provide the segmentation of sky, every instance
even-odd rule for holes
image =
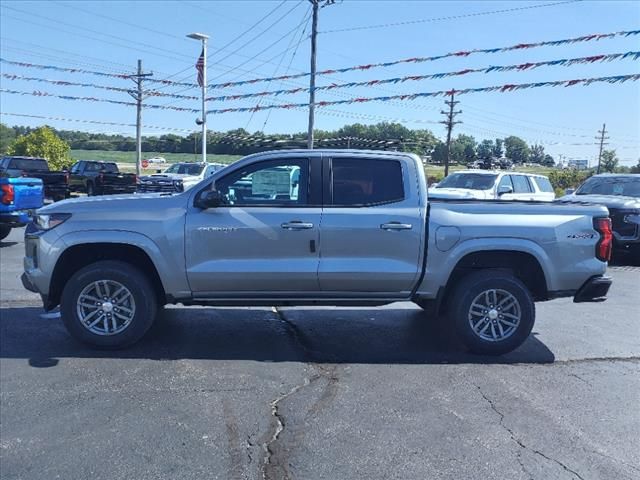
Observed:
[[[134,73],[138,58],[152,78],[196,82],[195,64],[202,46],[184,35],[195,31],[209,35],[208,83],[262,78],[310,71],[310,4],[308,0],[214,1],[0,1],[0,56],[5,60],[114,73]],[[319,10],[317,64],[319,70],[445,54],[456,51],[500,47],[640,28],[640,1],[390,1],[340,0]],[[460,123],[453,132],[473,135],[478,141],[516,135],[531,143],[539,143],[557,159],[588,159],[593,165],[598,153],[595,137],[605,123],[610,148],[615,148],[622,164],[636,164],[640,156],[640,81],[621,84],[598,83],[587,86],[537,88],[507,93],[477,93],[459,96]],[[317,77],[317,85],[373,80],[597,55],[640,51],[640,36],[435,60]],[[637,59],[583,65],[551,66],[520,72],[476,73],[450,78],[317,91],[316,102],[511,84],[575,79],[640,73]],[[10,125],[50,125],[56,128],[135,135],[136,110],[132,106],[0,93],[0,121]],[[316,129],[333,130],[350,123],[398,122],[410,128],[427,128],[443,140],[446,134],[442,121],[443,97],[407,101],[375,102],[316,108]],[[303,132],[307,129],[308,111],[303,108],[208,115],[208,129],[222,131],[236,128],[273,133]],[[87,87],[65,86],[1,77],[1,89],[131,101],[128,93]],[[1,74],[128,88],[132,80],[21,67],[0,63]],[[198,130],[195,113],[147,109],[143,111],[144,134],[180,133]],[[207,109],[308,102],[308,93],[302,93],[207,103]],[[211,96],[308,87],[308,78],[209,90]],[[201,101],[151,97],[145,103],[199,109]],[[200,96],[199,88],[152,85],[161,92]],[[121,123],[126,125],[85,124],[76,120]],[[53,117],[46,119],[15,116],[11,114]]]

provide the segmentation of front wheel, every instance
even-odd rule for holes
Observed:
[[[0,225],[0,240],[2,240],[7,237],[10,233],[12,229],[13,228],[6,225]]]
[[[450,302],[450,311],[458,336],[471,352],[480,354],[499,355],[507,353],[517,348],[527,339],[533,327],[535,319],[535,305],[529,290],[518,278],[505,272],[487,270],[471,273],[460,281]]]
[[[152,285],[144,274],[129,264],[119,261],[101,261],[89,265],[81,269],[73,275],[64,288],[61,301],[61,314],[63,322],[71,335],[82,342],[101,348],[121,348],[129,346],[141,339],[153,323],[157,310],[157,300]]]

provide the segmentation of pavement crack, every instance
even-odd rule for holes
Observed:
[[[283,416],[279,410],[279,403],[286,399],[319,378],[319,374],[311,377],[305,377],[302,383],[296,385],[287,392],[279,396],[270,403],[271,411],[271,415],[274,420],[274,427],[273,432],[268,441],[263,444],[264,455],[262,469],[262,476],[263,480],[287,479],[291,478],[284,460],[274,448],[274,445],[285,428],[285,421]]]
[[[495,404],[482,390],[480,386],[474,384],[483,398],[489,405],[494,412],[499,416],[499,426],[507,431],[512,441],[516,443],[521,449],[517,457],[519,463],[524,472],[532,478],[533,478],[530,472],[525,467],[521,457],[522,450],[527,450],[547,460],[557,464],[565,470],[573,475],[580,480],[584,480],[584,478],[577,472],[566,465],[562,462],[526,445],[515,433],[511,428],[504,424],[505,415],[497,408]]]

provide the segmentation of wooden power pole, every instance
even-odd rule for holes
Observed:
[[[454,111],[454,106],[460,102],[455,100],[455,90],[451,90],[450,95],[451,99],[444,102],[449,106],[449,111],[441,111],[441,115],[442,114],[446,115],[446,120],[439,122],[447,126],[447,140],[446,145],[445,168],[444,177],[448,176],[449,171],[450,153],[451,138],[453,126],[462,122],[454,120],[456,115],[462,113],[462,110]]]
[[[601,161],[603,150],[603,146],[609,144],[604,141],[610,138],[606,136],[606,124],[603,123],[603,125],[602,130],[601,130],[597,132],[601,135],[599,137],[595,137],[599,142],[599,152],[597,168],[597,174],[600,174],[601,168]]]
[[[143,82],[143,78],[154,75],[151,73],[143,73],[142,66],[142,60],[139,59],[137,63],[137,74],[131,76],[134,80],[137,87],[135,91],[129,91],[129,94],[133,97],[136,102],[137,109],[136,126],[136,172],[139,177],[141,174],[141,164],[142,160],[141,145],[142,119]]]
[[[316,57],[316,48],[317,26],[318,16],[319,0],[310,0],[313,9],[312,18],[311,47],[311,61],[310,80],[309,103],[308,137],[308,149],[313,149],[314,143],[314,130],[315,96]]]

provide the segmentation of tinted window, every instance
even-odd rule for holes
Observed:
[[[227,205],[244,206],[260,205],[273,206],[281,205],[286,206],[307,205],[308,185],[309,174],[308,169],[308,160],[287,159],[280,161],[261,162],[233,172],[216,182],[216,188],[226,199]]]
[[[512,183],[510,175],[506,175],[501,178],[498,188],[499,191],[502,187],[510,187],[512,192],[514,190],[513,183]]]
[[[179,163],[173,165],[167,169],[164,173],[180,174],[189,175],[193,175],[195,176],[200,175],[204,167],[203,164],[198,164],[192,163],[194,164],[184,163]]]
[[[576,195],[590,195],[588,194],[605,195],[630,196],[640,198],[640,178],[628,177],[591,177],[576,191]]]
[[[394,160],[360,159],[338,159],[332,160],[332,181],[333,205],[351,206],[383,204],[404,200],[404,194],[401,163]]]
[[[9,163],[9,169],[27,170],[36,171],[34,170],[48,171],[49,169],[46,160],[42,159],[34,159],[12,158]]]
[[[477,190],[486,190],[490,189],[494,186],[497,175],[474,173],[454,173],[447,177],[438,184],[436,188],[457,188]]]
[[[543,192],[553,193],[554,191],[553,187],[551,183],[548,178],[544,177],[532,177],[535,182],[537,185],[539,190]]]
[[[529,193],[533,191],[527,177],[520,175],[511,175],[515,193]]]
[[[75,174],[80,170],[80,167],[81,163],[79,162],[73,165],[70,170],[70,173]]]

